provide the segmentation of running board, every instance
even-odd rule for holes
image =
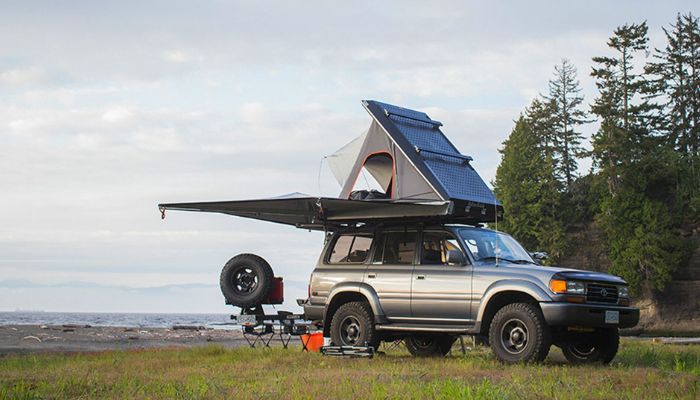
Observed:
[[[378,330],[403,331],[418,332],[436,332],[460,334],[469,334],[474,333],[475,330],[474,326],[437,325],[419,324],[398,324],[393,324],[377,325],[374,327]]]

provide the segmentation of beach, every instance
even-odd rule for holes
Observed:
[[[174,326],[169,328],[123,327],[112,327],[69,324],[63,325],[10,325],[0,326],[0,355],[24,353],[51,352],[90,352],[110,350],[118,350],[179,347],[194,347],[210,345],[218,345],[228,348],[235,348],[248,345],[240,329],[215,329],[198,326]],[[271,346],[281,346],[279,334],[272,338]],[[299,344],[299,337],[292,337],[291,344]]]

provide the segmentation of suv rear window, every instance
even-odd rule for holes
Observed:
[[[368,236],[352,235],[341,235],[335,242],[332,250],[327,261],[332,264],[347,263],[363,263],[367,258],[372,241],[372,237]]]

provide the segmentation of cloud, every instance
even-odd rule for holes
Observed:
[[[0,70],[0,84],[15,85],[24,85],[40,83],[46,76],[45,71],[39,67],[33,66],[31,67],[23,67],[4,70]]]
[[[537,93],[545,90],[555,64],[564,56],[577,65],[587,102],[591,102],[596,90],[588,74],[591,56],[607,54],[606,38],[618,24],[649,19],[654,44],[663,37],[660,27],[694,4],[689,2],[638,5],[601,3],[557,4],[539,2],[496,4],[477,2],[358,2],[335,4],[315,1],[300,3],[211,2],[192,7],[183,3],[139,5],[139,13],[119,2],[94,4],[16,3],[3,7],[0,64],[0,268],[3,279],[48,284],[53,280],[100,285],[110,282],[117,286],[102,294],[94,287],[72,293],[70,288],[14,288],[12,295],[0,290],[0,304],[13,308],[80,307],[80,296],[96,299],[94,309],[115,310],[120,303],[108,298],[131,295],[151,311],[181,300],[164,294],[153,297],[136,296],[126,288],[215,283],[222,264],[237,252],[255,252],[264,256],[287,281],[299,286],[300,297],[323,242],[322,234],[220,215],[172,212],[161,222],[155,205],[160,202],[262,198],[290,192],[337,195],[339,188],[326,168],[319,170],[320,157],[331,153],[365,130],[370,120],[358,102],[367,97],[425,110],[445,124],[444,130],[461,151],[474,157],[474,164],[486,181],[492,180],[499,160],[498,150],[518,115]],[[220,300],[217,290],[193,288],[190,308],[206,311]],[[57,305],[49,294],[72,300]],[[135,311],[140,303],[128,300]]]

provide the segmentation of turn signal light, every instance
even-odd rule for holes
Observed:
[[[566,293],[567,291],[567,282],[564,280],[560,280],[554,279],[549,281],[549,288],[555,293]]]

